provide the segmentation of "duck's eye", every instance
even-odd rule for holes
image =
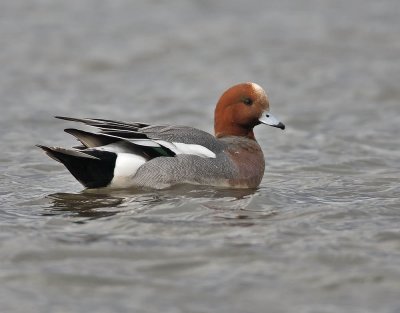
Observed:
[[[244,98],[243,101],[244,104],[248,105],[252,105],[253,103],[252,99],[248,98]]]

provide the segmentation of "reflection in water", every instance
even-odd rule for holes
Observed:
[[[212,186],[193,185],[187,184],[181,184],[183,185],[178,185],[165,189],[160,190],[157,192],[161,195],[176,196],[180,197],[183,196],[197,198],[210,198],[214,199],[219,198],[234,198],[238,199],[254,194],[258,189],[241,189],[223,188],[219,188]]]
[[[204,215],[212,219],[207,222],[214,222],[218,224],[224,224],[230,226],[237,226],[246,227],[255,225],[261,219],[267,219],[273,217],[277,214],[276,210],[267,209],[262,208],[254,202],[260,194],[260,189],[238,189],[218,188],[206,186],[197,186],[183,185],[172,189],[163,191],[163,194],[170,196],[177,195],[177,199],[187,203],[184,207],[190,210],[192,206],[200,206],[204,208]]]
[[[187,210],[188,213],[200,205],[204,208],[204,215],[211,210],[215,218],[232,219],[238,219],[243,220],[251,217],[255,212],[248,208],[248,207],[257,189],[217,189],[213,187],[203,186],[182,185],[162,190],[119,190],[101,189],[85,190],[79,193],[57,193],[51,194],[45,197],[50,201],[50,207],[51,211],[45,215],[54,215],[60,212],[68,212],[73,216],[94,219],[105,217],[112,216],[123,211],[134,210],[137,212],[149,211],[153,208],[166,212],[172,208],[176,210]]]
[[[82,192],[83,193],[57,193],[48,195],[47,197],[51,202],[51,212],[47,215],[54,215],[58,212],[63,211],[71,213],[75,216],[83,217],[96,218],[106,217],[114,215],[118,213],[118,210],[109,210],[117,207],[123,203],[124,199],[104,194],[94,194]]]

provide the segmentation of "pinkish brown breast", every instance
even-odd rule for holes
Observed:
[[[229,144],[225,151],[236,166],[238,173],[237,177],[231,178],[228,183],[233,187],[244,187],[253,188],[257,187],[260,183],[264,174],[265,162],[263,153],[258,143],[254,140],[242,137],[225,137],[220,139]]]

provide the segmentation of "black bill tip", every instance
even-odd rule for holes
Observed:
[[[275,126],[275,127],[279,128],[283,130],[285,129],[285,125],[281,122],[278,122],[280,123]]]

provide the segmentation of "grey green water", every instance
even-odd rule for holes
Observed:
[[[0,312],[164,312],[168,313],[207,312],[290,312],[329,313],[400,312],[400,85],[400,2],[396,0],[358,1],[169,1],[22,1],[0,1],[0,287]],[[76,142],[61,130],[72,124],[53,119],[54,114],[190,125],[212,132],[214,105],[221,92],[229,86],[242,81],[254,81],[266,88],[270,97],[272,112],[288,126],[284,132],[259,125],[256,136],[266,155],[267,169],[260,188],[249,191],[220,190],[186,186],[160,191],[85,192],[63,167],[46,157],[33,144],[72,145]]]

